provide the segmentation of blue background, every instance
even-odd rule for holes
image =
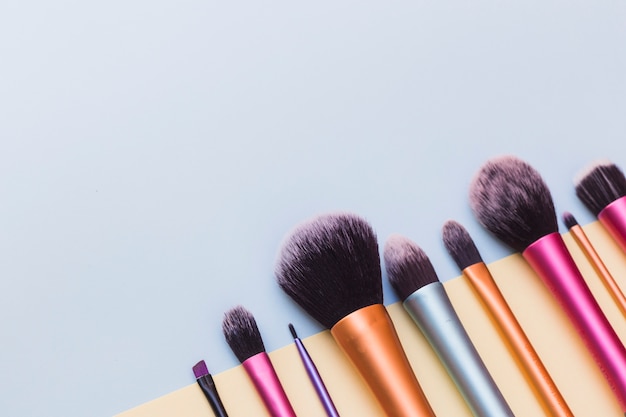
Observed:
[[[0,409],[5,416],[107,417],[194,382],[191,366],[203,357],[214,374],[238,364],[221,335],[222,312],[241,302],[255,314],[269,351],[292,343],[286,324],[292,321],[303,338],[322,329],[292,303],[275,285],[272,270],[281,240],[294,225],[318,213],[344,209],[365,216],[376,229],[381,246],[392,232],[404,233],[425,249],[443,281],[460,275],[440,241],[440,228],[448,218],[459,220],[468,228],[487,262],[511,253],[478,225],[467,205],[468,183],[481,164],[494,155],[516,154],[536,166],[552,189],[558,212],[569,209],[583,225],[594,219],[575,197],[572,178],[597,158],[608,158],[626,168],[626,3],[619,1],[391,1],[241,2],[137,0],[81,1],[3,0],[0,7]],[[385,280],[385,303],[398,301]]]

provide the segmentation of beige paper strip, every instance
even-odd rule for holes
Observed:
[[[513,255],[488,265],[502,292],[572,410],[577,417],[624,417],[607,384],[573,328],[538,278],[519,255]],[[529,417],[542,416],[543,412],[482,307],[463,276],[444,283],[445,287],[465,327],[506,399],[517,416]],[[436,414],[445,417],[472,417],[450,379],[423,337],[398,302],[388,308],[414,370]],[[385,417],[373,397],[338,349],[328,330],[303,340],[313,358],[342,417]],[[298,417],[325,417],[324,412],[310,383],[294,346],[290,345],[269,354]],[[197,384],[193,384],[120,414],[116,417],[212,417],[213,413]],[[213,376],[230,417],[260,417],[268,415],[242,368],[239,366]],[[592,291],[621,339],[626,342],[626,319],[622,316],[593,270],[570,236],[566,234],[564,238]],[[621,287],[626,287],[626,258],[597,221],[583,228]]]

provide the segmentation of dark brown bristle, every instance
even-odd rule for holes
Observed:
[[[315,319],[328,328],[332,327],[345,316],[361,308],[375,304],[382,304],[383,299],[380,260],[376,235],[368,223],[363,219],[353,214],[339,213],[318,216],[298,227],[286,240],[280,251],[275,271],[278,284],[288,295]]]
[[[531,244],[540,238],[551,233],[559,231],[555,210],[550,191],[538,172],[527,163],[513,156],[506,156],[492,159],[483,165],[474,179],[470,187],[470,205],[479,222],[494,235],[517,251],[522,252]]]
[[[387,241],[385,245],[384,252],[385,265],[389,281],[401,300],[404,300],[417,290],[427,285],[439,281],[433,266],[426,254],[419,246],[407,238],[400,235],[392,235]]]
[[[482,258],[474,242],[466,229],[458,222],[451,220],[444,224],[442,232],[443,242],[445,247],[460,269],[462,270],[474,264],[482,262]]]
[[[619,167],[612,163],[600,163],[593,166],[576,181],[575,189],[577,195],[587,208],[597,216],[607,205],[620,198],[626,196],[626,179]]]
[[[236,306],[225,313],[222,325],[222,329],[227,342],[238,359],[242,362],[257,354],[266,351],[256,322],[254,317],[248,310],[241,306]]]
[[[575,226],[579,224],[578,223],[575,218],[572,214],[568,212],[564,212],[563,215],[563,219],[564,223],[568,229],[570,229]]]

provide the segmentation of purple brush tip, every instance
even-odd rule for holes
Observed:
[[[196,379],[198,379],[209,374],[209,372],[206,364],[204,360],[202,360],[196,364],[193,368],[194,376],[195,374]]]

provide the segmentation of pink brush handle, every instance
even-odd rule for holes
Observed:
[[[252,381],[257,391],[261,397],[268,411],[272,417],[297,417],[285,393],[271,362],[269,357],[265,352],[261,352],[245,360],[242,364]]]
[[[622,411],[626,411],[626,350],[593,297],[581,274],[577,268],[562,239],[560,234],[555,232],[541,238],[529,246],[523,253],[524,257],[538,274],[564,310],[582,338],[604,375],[621,405]]]
[[[625,253],[626,251],[626,197],[621,197],[605,207],[599,214],[598,218]]]

